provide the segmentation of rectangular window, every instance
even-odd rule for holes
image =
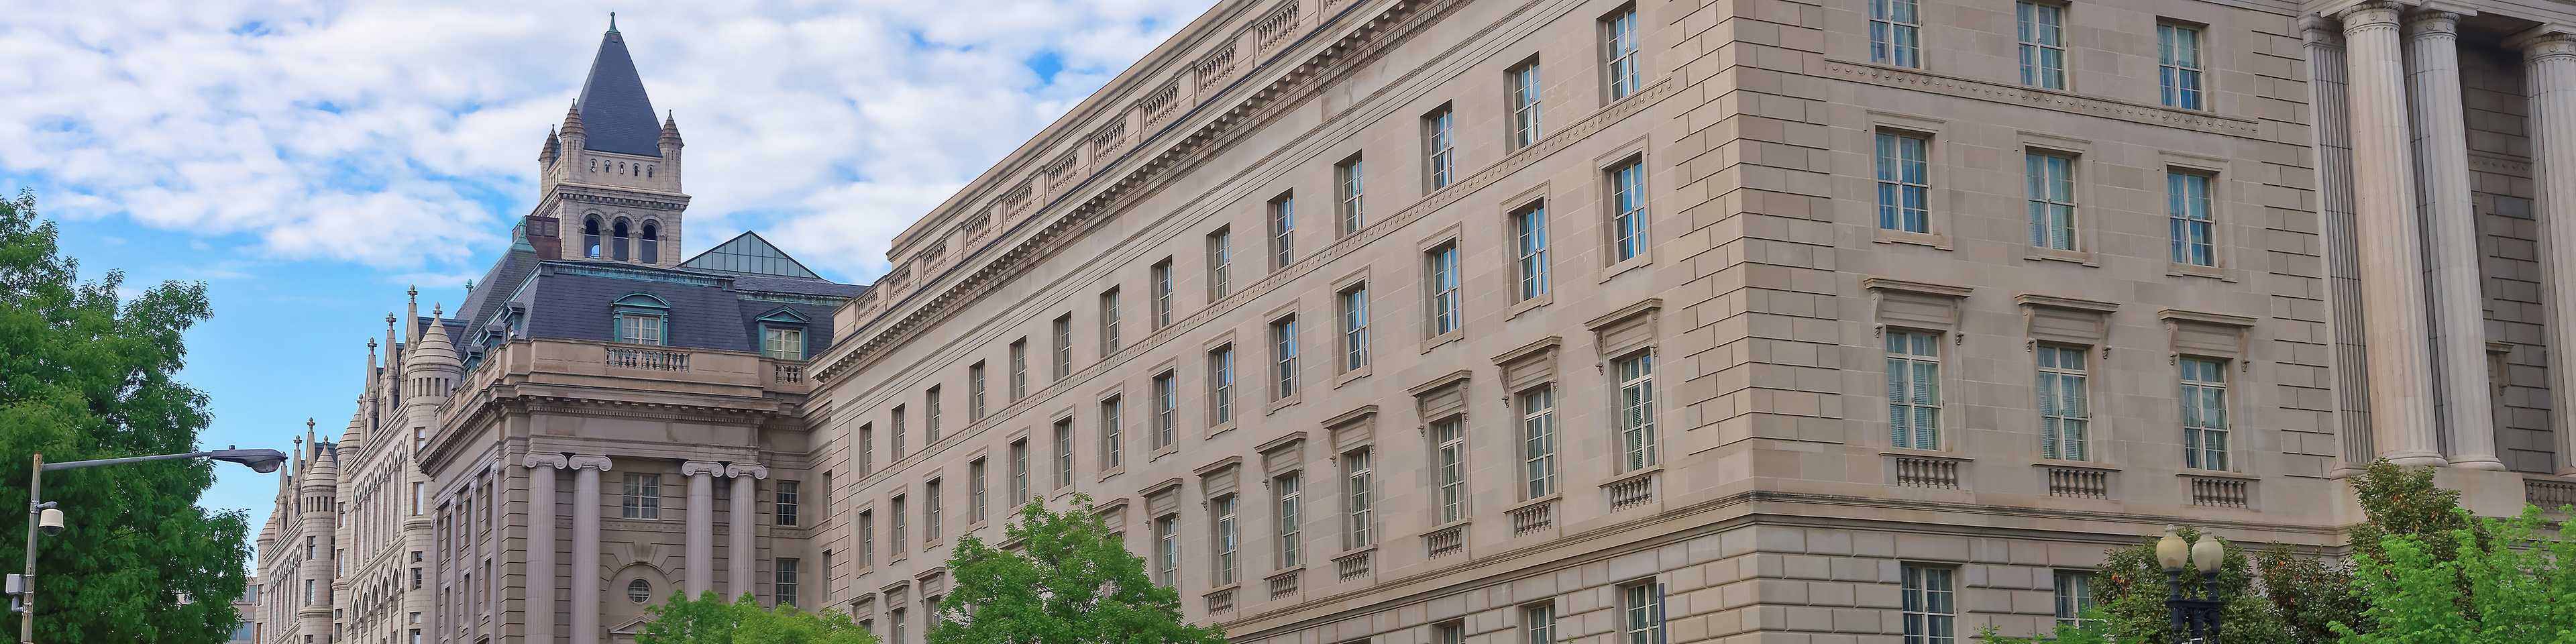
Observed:
[[[1891,424],[1891,444],[1897,448],[1940,449],[1940,414],[1941,410],[1940,363],[1937,334],[1891,330],[1885,334],[1887,351],[1887,387]]]
[[[2082,617],[2083,612],[2097,607],[2092,590],[2093,573],[2089,571],[2056,571],[2055,575],[2054,600],[2056,621],[2062,625],[2081,628],[2088,622],[2097,622],[2101,621]]]
[[[1436,336],[1456,331],[1463,325],[1459,287],[1458,247],[1453,242],[1428,253],[1426,257],[1426,288],[1431,320],[1431,333]]]
[[[925,484],[924,491],[925,496],[923,533],[925,543],[936,543],[942,536],[944,502],[942,484],[941,480],[933,479]]]
[[[1214,584],[1220,587],[1236,583],[1240,536],[1237,520],[1238,495],[1227,495],[1210,502],[1210,514],[1213,519],[1211,538],[1212,550],[1216,555]]]
[[[1954,568],[1908,564],[1902,567],[1901,596],[1904,644],[1956,644],[1955,624],[1956,614],[1954,599]]]
[[[1344,481],[1343,488],[1345,521],[1344,550],[1356,549],[1374,543],[1371,535],[1373,500],[1371,454],[1367,448],[1343,454]]]
[[[903,558],[907,551],[906,533],[908,526],[906,508],[906,497],[896,496],[891,499],[890,529],[888,535],[894,558],[899,559]]]
[[[1213,426],[1234,422],[1233,408],[1235,375],[1235,352],[1232,345],[1225,345],[1209,353],[1210,374],[1209,378],[1210,410],[1210,421]]]
[[[1365,284],[1340,293],[1338,298],[1340,311],[1342,348],[1345,354],[1343,371],[1356,370],[1369,365],[1369,343],[1367,301],[1367,292]]]
[[[990,500],[989,496],[988,465],[984,458],[976,458],[969,463],[970,523],[983,523],[989,519]]]
[[[2075,161],[2072,157],[2032,152],[2026,154],[2026,167],[2030,236],[2031,246],[2062,250],[2075,250],[2076,208],[2073,171]]]
[[[2065,89],[2064,7],[2030,2],[2018,2],[2016,8],[2017,27],[2021,81],[2026,85],[2052,89]]]
[[[1465,644],[1466,640],[1464,623],[1452,622],[1435,626],[1435,636],[1434,641],[1438,644]]]
[[[1454,181],[1454,143],[1453,130],[1454,112],[1449,106],[1444,105],[1433,112],[1423,117],[1425,160],[1429,188],[1435,190],[1447,187]]]
[[[650,315],[625,313],[617,315],[618,342],[631,344],[660,345],[664,344],[665,317],[657,315]]]
[[[1299,473],[1292,472],[1273,479],[1272,489],[1277,519],[1276,531],[1278,559],[1278,567],[1284,569],[1301,564],[1301,477]]]
[[[1117,468],[1123,466],[1123,397],[1112,397],[1100,402],[1100,451],[1101,468],[1105,470]]]
[[[943,409],[941,388],[933,385],[924,392],[924,410],[925,432],[923,441],[925,445],[936,443],[940,440],[942,432]]]
[[[2037,384],[2043,458],[2075,460],[2086,460],[2088,456],[2089,420],[2089,399],[2087,384],[2086,348],[2042,345],[2036,349],[2038,370]]]
[[[1543,137],[1541,118],[1542,96],[1542,87],[1540,83],[1540,66],[1533,62],[1513,69],[1507,73],[1511,94],[1509,99],[1512,131],[1511,135],[1512,149],[1517,149],[1533,145]]]
[[[795,526],[799,524],[801,504],[800,483],[795,481],[778,481],[774,486],[773,519],[775,525],[786,526]],[[738,479],[734,484],[743,485],[752,485],[750,481]]]
[[[1100,313],[1101,352],[1104,357],[1116,352],[1120,346],[1119,326],[1121,319],[1119,289],[1113,287],[1099,295]]]
[[[1073,369],[1072,338],[1072,317],[1069,313],[1054,320],[1052,324],[1052,367],[1051,380],[1061,380],[1071,376]]]
[[[1009,344],[1009,373],[1008,394],[1011,402],[1016,402],[1026,397],[1028,388],[1027,359],[1027,340],[1023,338]]]
[[[1231,294],[1232,259],[1230,227],[1222,228],[1207,236],[1208,274],[1211,301],[1224,298]]]
[[[1297,323],[1294,315],[1274,322],[1270,326],[1271,343],[1273,350],[1273,401],[1297,395],[1297,360],[1298,356]]]
[[[656,473],[628,473],[623,476],[623,492],[621,502],[621,518],[658,519],[660,506],[660,475]]]
[[[2158,26],[2160,92],[2163,106],[2195,110],[2204,109],[2203,72],[2201,61],[2202,30],[2191,27],[2166,24]]]
[[[2229,428],[2226,405],[2225,362],[2202,358],[2184,358],[2180,360],[2181,376],[2181,399],[2186,467],[2210,470],[2229,470]]]
[[[803,329],[775,326],[764,326],[764,354],[772,359],[785,360],[803,360],[805,355],[805,344]]]
[[[1155,556],[1156,581],[1167,587],[1177,587],[1179,565],[1181,556],[1176,515],[1168,515],[1155,519],[1154,526],[1156,543]]]
[[[1294,245],[1293,241],[1295,225],[1293,196],[1283,195],[1269,202],[1268,209],[1272,242],[1273,268],[1284,268],[1295,262]]]
[[[1028,503],[1033,498],[1032,483],[1030,476],[1029,447],[1026,440],[1012,442],[1009,447],[1010,471],[1013,497],[1009,501],[1015,512],[1017,506]]]
[[[1517,283],[1516,300],[1523,301],[1536,298],[1549,292],[1549,248],[1547,216],[1544,206],[1533,206],[1511,215]]]
[[[1153,328],[1158,330],[1169,325],[1173,322],[1175,308],[1174,295],[1174,280],[1172,260],[1166,259],[1154,265],[1151,270],[1152,292],[1152,306]]]
[[[889,620],[891,624],[890,636],[886,644],[910,644],[907,635],[906,609],[897,608],[889,610]]]
[[[1610,171],[1612,217],[1615,261],[1625,261],[1644,254],[1648,243],[1644,210],[1646,201],[1642,161],[1631,161]]]
[[[2211,208],[2211,186],[2213,178],[2206,175],[2169,170],[2167,177],[2169,226],[2171,239],[2171,262],[2200,266],[2214,266],[2214,249]]]
[[[411,576],[410,590],[420,590],[424,588],[424,569],[421,567],[410,568]]]
[[[1632,7],[1603,19],[1605,68],[1608,75],[1610,100],[1623,99],[1641,89],[1641,75],[1638,64],[1637,13]]]
[[[1875,138],[1878,220],[1879,228],[1928,234],[1928,139],[1918,136],[1881,132]]]
[[[1662,584],[1649,582],[1627,585],[1621,589],[1621,607],[1620,630],[1624,644],[1661,644],[1665,643]]]
[[[1355,233],[1364,226],[1362,169],[1361,160],[1356,156],[1335,166],[1336,195],[1340,222],[1340,234],[1347,235]]]
[[[1170,446],[1176,443],[1177,413],[1177,389],[1176,374],[1172,372],[1165,372],[1154,377],[1152,383],[1154,402],[1154,418],[1153,447],[1158,449]]]
[[[1557,489],[1557,439],[1554,424],[1552,401],[1552,388],[1542,387],[1518,395],[1521,417],[1524,466],[1525,499],[1536,499],[1555,493]]]
[[[875,541],[875,535],[873,529],[873,510],[858,512],[855,529],[857,540],[856,564],[862,567],[869,567],[874,565],[873,548]]]
[[[862,424],[858,429],[856,438],[857,448],[856,465],[862,478],[873,472],[872,456],[874,447],[872,424]]]
[[[1624,470],[1633,471],[1659,463],[1653,399],[1653,354],[1648,352],[1616,361],[1614,368],[1618,379],[1619,405],[1618,427]]]
[[[1057,421],[1053,426],[1054,452],[1053,464],[1054,468],[1054,487],[1061,488],[1072,485],[1074,481],[1074,470],[1073,431],[1071,419]]]
[[[773,591],[775,605],[786,606],[798,604],[799,574],[800,559],[788,558],[775,559],[774,565]]]
[[[1870,0],[1870,32],[1871,62],[1902,67],[1921,67],[1919,6],[1917,0]]]
[[[1433,423],[1430,429],[1433,448],[1432,467],[1438,492],[1439,520],[1443,524],[1462,520],[1467,498],[1465,452],[1463,418],[1452,417]]]
[[[977,361],[968,368],[969,404],[969,423],[980,421],[986,414],[986,369],[984,361]]]
[[[906,408],[900,404],[891,409],[890,426],[890,453],[892,461],[899,462],[907,455],[906,447],[908,428]]]
[[[1524,631],[1523,644],[1556,644],[1555,612],[1551,603],[1524,607]]]

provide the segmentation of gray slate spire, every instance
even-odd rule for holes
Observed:
[[[604,36],[578,102],[579,118],[587,133],[586,149],[654,157],[662,156],[658,144],[663,128],[651,118],[653,110],[621,34],[612,27]]]

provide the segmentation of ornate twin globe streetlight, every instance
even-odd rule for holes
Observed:
[[[2167,575],[2169,594],[2168,605],[2172,627],[2178,643],[2220,644],[2221,622],[2224,604],[2217,594],[2217,575],[2225,556],[2224,546],[2218,537],[2205,534],[2189,542],[2180,536],[2178,528],[2169,526],[2156,546],[2157,559]],[[2187,567],[2193,571],[2196,590],[2187,590],[2180,578]]]

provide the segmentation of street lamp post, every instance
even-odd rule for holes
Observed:
[[[2178,533],[2178,528],[2169,526],[2156,547],[2157,558],[2167,575],[2169,591],[2168,605],[2172,628],[2178,644],[2220,644],[2221,620],[2225,603],[2217,594],[2217,575],[2225,556],[2224,546],[2216,536],[2204,534],[2188,543]],[[2187,590],[2180,579],[2186,567],[2193,571],[2196,590]]]
[[[25,561],[25,572],[20,590],[22,617],[20,641],[24,644],[32,644],[36,607],[35,593],[38,538],[40,526],[49,534],[60,532],[60,511],[41,498],[43,472],[100,466],[153,461],[205,458],[243,464],[260,473],[276,472],[288,457],[283,452],[271,449],[229,449],[175,454],[51,463],[45,463],[41,451],[34,455],[31,470],[29,508]]]

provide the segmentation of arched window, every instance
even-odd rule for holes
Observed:
[[[631,581],[627,586],[626,591],[628,599],[634,603],[645,603],[651,598],[652,588],[651,582],[638,578]]]
[[[599,218],[595,216],[590,216],[585,219],[583,227],[584,257],[595,259],[601,257],[601,227]]]
[[[666,344],[670,308],[666,302],[650,294],[636,293],[621,298],[612,305],[612,326],[616,342],[629,344],[662,345]]]
[[[629,257],[630,230],[628,221],[623,218],[618,218],[613,225],[613,239],[612,243],[613,259],[619,261],[627,261]]]
[[[658,252],[659,228],[658,223],[649,220],[642,224],[640,240],[640,260],[644,263],[653,264],[658,262]]]
[[[654,177],[655,166],[651,165],[647,165],[645,168],[645,177],[650,178]]]

